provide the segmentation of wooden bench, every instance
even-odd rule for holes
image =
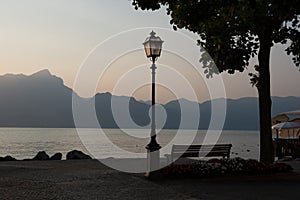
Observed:
[[[168,163],[170,163],[180,158],[196,157],[200,158],[201,157],[215,157],[230,158],[230,152],[232,145],[233,144],[216,144],[214,145],[173,145],[172,147],[171,154],[164,154],[167,158]]]

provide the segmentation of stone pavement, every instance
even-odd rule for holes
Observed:
[[[294,167],[296,172],[283,174],[221,177],[184,179],[162,179],[151,181],[144,178],[143,174],[136,174],[124,173],[107,167],[96,160],[65,160],[61,161],[22,161],[0,162],[0,199],[75,199],[93,200],[100,199],[153,199],[157,200],[164,199],[206,199],[210,200],[225,199],[251,199],[276,200],[283,199],[298,198],[300,194],[300,162],[293,162],[289,163]]]

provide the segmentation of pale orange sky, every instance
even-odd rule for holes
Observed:
[[[91,51],[100,43],[110,37],[123,31],[145,27],[158,27],[170,29],[169,18],[165,13],[164,9],[155,12],[137,11],[131,6],[131,1],[121,0],[112,1],[108,0],[28,0],[24,1],[14,0],[1,0],[0,15],[0,75],[9,73],[18,74],[31,74],[43,69],[48,69],[53,74],[63,79],[66,85],[72,88],[78,70]],[[272,96],[300,96],[299,84],[300,85],[299,71],[286,54],[282,45],[275,45],[272,50],[271,58]],[[250,66],[244,73],[238,73],[234,75],[222,74],[225,85],[227,98],[238,98],[248,96],[257,96],[256,88],[250,87],[248,73],[254,69]],[[145,64],[152,65],[140,51],[126,58],[123,63],[116,62],[110,75],[100,80],[97,92],[111,92],[113,79],[122,67],[135,65],[139,60]],[[158,64],[163,63],[175,68],[186,67],[187,78],[195,79],[187,74],[193,72],[188,70],[188,63],[171,57],[166,53],[158,60]],[[193,82],[199,101],[203,101],[209,98],[202,80],[196,78]],[[142,42],[149,35],[145,34],[129,41],[125,41],[110,47],[111,49],[126,48],[127,43],[137,43],[142,49]],[[165,42],[164,47],[172,49],[171,46],[182,45],[176,40],[157,31]],[[147,100],[149,98],[148,87],[142,87],[132,94],[139,99]],[[165,89],[158,89],[158,97],[161,102],[174,98],[170,92]],[[184,47],[187,54],[195,57],[199,56],[199,52],[193,47]],[[142,75],[136,78],[146,79],[150,77],[150,68],[141,71]],[[165,79],[169,74],[162,69],[158,73],[158,79]],[[181,97],[190,98],[183,87],[179,93]],[[196,36],[186,31],[180,31],[196,39]],[[252,65],[256,62],[254,58]]]

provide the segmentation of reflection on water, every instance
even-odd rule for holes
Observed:
[[[150,130],[132,130],[106,129],[102,130],[105,134],[101,135],[99,130],[95,129],[80,129],[82,134],[86,134],[87,138],[84,143],[88,146],[86,148],[82,143],[76,129],[70,128],[0,128],[0,156],[10,155],[18,159],[31,158],[35,156],[38,151],[46,151],[50,156],[57,152],[61,152],[64,159],[67,152],[75,149],[80,150],[91,155],[97,155],[96,158],[105,158],[109,157],[122,158],[128,157],[127,153],[117,151],[111,146],[110,142],[126,151],[135,153],[136,157],[146,157],[146,152],[145,147],[149,141]],[[190,130],[163,130],[158,133],[157,140],[162,147],[161,152],[161,157],[166,153],[170,153],[171,144],[186,144],[193,139],[195,144],[201,144],[204,140],[206,144],[215,142],[220,143],[229,143],[233,144],[231,157],[239,156],[246,158],[253,158],[257,159],[259,156],[259,133],[256,131],[223,131],[219,139],[219,134],[213,131],[208,134],[203,130],[198,131]],[[107,143],[107,138],[111,141]],[[97,139],[94,138],[97,133]]]

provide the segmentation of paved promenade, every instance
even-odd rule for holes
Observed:
[[[271,175],[257,176],[218,177],[202,179],[164,179],[153,181],[146,180],[142,174],[133,174],[120,172],[116,170],[108,168],[96,160],[65,160],[63,161],[24,161],[0,162],[0,199],[85,199],[146,199],[213,199],[261,199],[265,200],[270,199],[274,200],[281,199],[298,198],[300,194],[299,190],[300,186],[300,161],[291,163],[293,167],[297,167],[294,173]]]

